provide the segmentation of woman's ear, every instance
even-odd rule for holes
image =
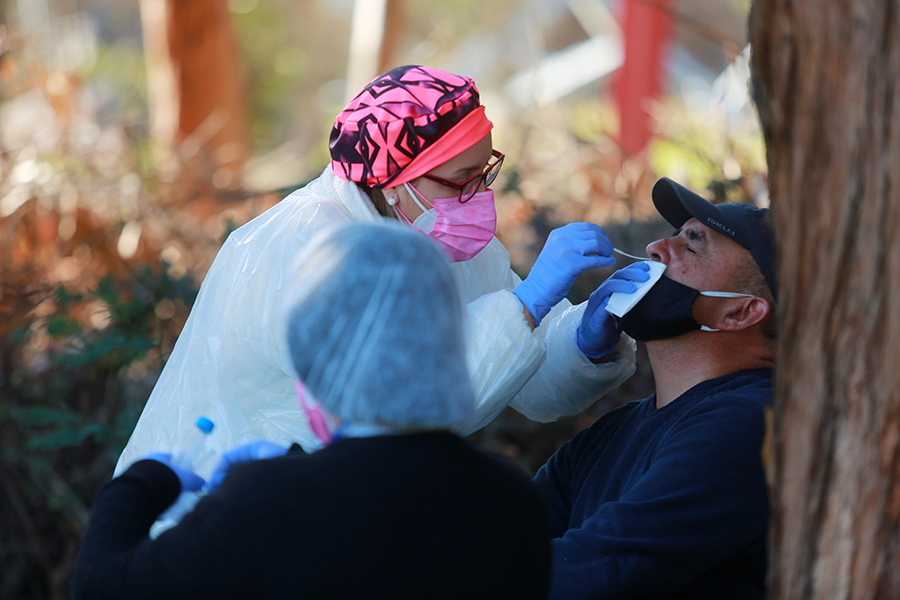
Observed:
[[[392,187],[386,187],[382,189],[386,202],[389,207],[394,207],[402,213],[403,219],[411,223],[426,210],[424,207],[403,184]]]
[[[399,200],[397,186],[393,187],[387,188],[382,188],[382,192],[385,198],[385,200],[389,206],[396,206]]]
[[[382,192],[389,206],[395,206],[403,201],[403,196],[400,195],[405,193],[402,184],[398,186],[388,187],[382,188]]]
[[[712,327],[724,331],[740,331],[751,327],[763,321],[770,313],[771,307],[768,301],[757,296],[730,299],[728,302],[724,302],[716,322]]]

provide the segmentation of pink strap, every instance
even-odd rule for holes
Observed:
[[[308,400],[304,385],[299,380],[295,382],[295,388],[297,395],[299,404],[301,409],[307,417],[311,430],[316,437],[324,446],[331,442],[332,435],[327,423],[327,419],[319,406],[315,403]]]

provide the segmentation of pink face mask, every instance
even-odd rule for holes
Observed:
[[[426,213],[426,208],[419,203],[419,197],[432,204],[435,212],[435,224],[430,232],[423,232],[437,240],[445,250],[453,262],[467,261],[484,249],[494,236],[496,229],[496,215],[493,190],[475,193],[466,203],[460,203],[456,197],[436,199],[430,202],[410,184],[405,183],[406,190]],[[395,205],[398,212],[411,226],[415,226],[403,212]]]

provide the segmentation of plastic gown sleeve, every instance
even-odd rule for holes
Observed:
[[[476,410],[473,419],[462,427],[459,433],[466,436],[483,427],[497,416],[539,369],[545,360],[546,353],[544,341],[533,334],[525,320],[521,302],[510,292],[505,290],[484,295],[466,306],[467,328],[466,359],[476,398]]]
[[[574,306],[564,299],[549,314],[535,331],[535,336],[544,339],[547,349],[547,358],[540,369],[511,401],[510,406],[531,420],[542,422],[550,422],[562,416],[569,416],[577,414],[588,408],[602,396],[629,378],[635,372],[635,342],[625,334],[603,363],[592,363],[577,346],[576,333],[586,306],[586,302]]]
[[[586,304],[574,306],[566,300],[561,301],[545,318],[533,333],[525,322],[522,304],[511,292],[522,280],[511,270],[508,252],[495,238],[484,251],[471,260],[452,265],[463,299],[467,301],[468,337],[467,360],[477,402],[475,419],[458,430],[463,435],[470,434],[487,424],[508,405],[532,420],[547,422],[585,410],[604,394],[632,375],[635,368],[635,344],[625,335],[604,363],[594,364],[578,349],[575,334]]]

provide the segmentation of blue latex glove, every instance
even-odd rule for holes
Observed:
[[[240,463],[282,456],[287,452],[287,448],[278,445],[264,440],[256,440],[237,447],[223,454],[207,486],[207,492],[213,492],[222,483],[231,467]]]
[[[181,484],[182,492],[191,492],[201,490],[206,483],[204,479],[191,471],[178,468],[173,465],[172,455],[167,453],[151,453],[145,457],[145,459],[154,460],[163,464],[170,468],[177,476]]]
[[[533,316],[537,326],[550,310],[568,294],[577,276],[587,269],[615,264],[615,259],[611,258],[613,246],[607,235],[599,226],[589,223],[572,223],[551,232],[544,247],[526,279],[513,292]]]
[[[649,266],[642,261],[620,269],[607,279],[591,294],[580,325],[576,333],[576,339],[578,346],[587,357],[597,359],[605,355],[615,347],[619,340],[621,332],[614,318],[605,309],[611,295],[616,292],[631,293],[638,289],[634,282],[646,282],[649,278]]]

